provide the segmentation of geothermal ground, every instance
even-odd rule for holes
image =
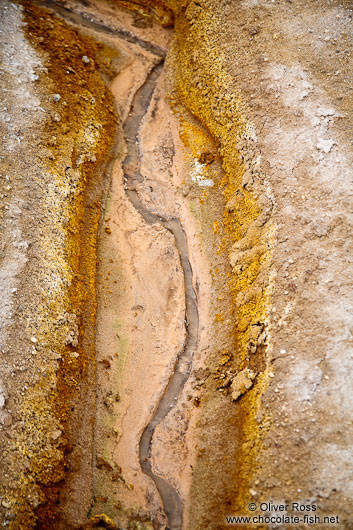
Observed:
[[[3,139],[0,160],[0,450],[0,524],[9,530],[50,529],[222,530],[228,528],[353,529],[353,396],[351,385],[353,367],[352,152],[352,3],[345,0],[169,0],[161,1],[75,0],[1,2],[0,125]],[[231,516],[249,517],[243,523]]]

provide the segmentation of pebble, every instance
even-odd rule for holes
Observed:
[[[251,370],[247,368],[239,372],[235,377],[233,381],[231,386],[232,390],[232,398],[234,402],[242,395],[246,393],[246,391],[250,389],[253,385],[254,380],[257,374]]]
[[[56,102],[60,101],[61,97],[61,95],[59,94],[55,94],[53,97],[54,101]]]
[[[326,154],[330,152],[332,148],[335,143],[332,139],[328,139],[320,138],[318,141],[317,145],[317,149],[324,152]]]
[[[30,340],[31,340],[32,343],[36,344],[38,342],[36,337],[34,336],[32,336]]]
[[[286,354],[287,353],[286,349],[281,349],[280,352],[280,354]]]
[[[12,424],[12,415],[7,412],[3,412],[3,413],[0,417],[0,424],[5,427],[10,427]]]
[[[82,59],[84,63],[88,64],[90,61],[90,60],[87,56],[83,55],[85,56],[82,56]]]
[[[62,435],[62,431],[58,429],[56,430],[54,430],[51,434],[51,438],[54,442],[55,441]]]

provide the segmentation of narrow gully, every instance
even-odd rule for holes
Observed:
[[[193,275],[188,253],[187,238],[179,219],[172,217],[162,217],[148,210],[139,200],[137,190],[137,185],[144,180],[140,172],[140,158],[138,138],[140,124],[149,106],[157,80],[163,68],[163,59],[151,71],[146,81],[137,91],[133,99],[129,115],[123,126],[127,145],[127,155],[123,162],[125,192],[133,205],[147,223],[151,225],[157,223],[161,225],[173,234],[178,251],[184,276],[186,337],[183,347],[176,360],[173,371],[166,387],[156,407],[153,415],[142,434],[139,445],[139,455],[141,467],[144,473],[153,480],[161,497],[165,513],[167,517],[170,530],[180,530],[182,526],[182,505],[180,497],[176,490],[164,479],[153,472],[151,458],[153,435],[156,427],[167,415],[174,406],[183,387],[189,376],[191,369],[191,364],[198,340],[199,317],[196,294],[193,287]]]
[[[162,226],[173,234],[179,255],[184,277],[185,299],[185,320],[186,336],[183,347],[176,360],[172,374],[149,422],[142,433],[139,444],[139,458],[142,471],[153,480],[161,498],[164,511],[168,520],[168,530],[182,530],[182,503],[179,495],[175,488],[164,479],[153,472],[152,467],[152,440],[155,429],[167,415],[177,402],[178,397],[190,374],[192,360],[198,341],[199,318],[196,293],[193,287],[193,273],[188,254],[187,238],[179,219],[175,217],[163,217],[150,211],[138,200],[137,185],[144,180],[140,172],[140,157],[138,135],[142,120],[147,111],[158,79],[163,69],[164,64],[165,50],[147,41],[141,39],[132,33],[119,28],[111,28],[86,17],[81,13],[77,13],[60,5],[54,0],[39,0],[37,4],[54,9],[58,15],[63,17],[80,26],[87,27],[106,34],[111,34],[135,44],[154,54],[157,62],[149,74],[145,82],[136,92],[133,98],[129,113],[123,127],[127,148],[127,154],[122,164],[124,175],[124,188],[128,198],[147,224],[152,225],[156,223]]]

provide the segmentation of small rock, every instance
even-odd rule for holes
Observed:
[[[90,60],[87,56],[83,55],[85,56],[82,56],[82,59],[84,63],[88,64],[90,61]]]
[[[335,143],[332,139],[328,139],[320,138],[317,144],[317,149],[326,153],[329,153]]]
[[[99,469],[105,469],[108,471],[113,471],[113,467],[112,466],[104,457],[100,456],[99,455],[96,459],[96,467]]]
[[[59,94],[55,94],[53,97],[54,101],[56,102],[60,101],[61,97],[61,95]]]
[[[238,373],[234,379],[231,386],[232,390],[232,397],[233,401],[235,401],[248,390],[253,386],[253,382],[256,376],[256,373],[246,367],[245,369]]]
[[[53,431],[50,436],[53,441],[55,441],[62,435],[62,431],[58,429],[57,429]]]
[[[31,340],[32,343],[36,344],[38,342],[36,337],[34,336],[32,336],[30,340]]]
[[[68,334],[66,338],[65,344],[73,346],[74,348],[78,346],[78,333],[77,329],[72,329]]]
[[[1,411],[0,416],[0,424],[4,427],[10,427],[12,424],[12,418],[11,414],[6,411]]]
[[[231,357],[232,356],[228,353],[224,354],[223,354],[218,362],[219,365],[224,365],[228,362],[230,361]]]
[[[111,366],[111,364],[109,360],[108,359],[104,359],[100,361],[99,362],[105,367],[103,368],[109,369]]]

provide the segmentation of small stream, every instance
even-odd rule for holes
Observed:
[[[141,437],[139,447],[139,455],[142,471],[155,482],[163,503],[164,510],[167,516],[170,530],[182,530],[182,505],[180,497],[176,490],[164,479],[152,472],[151,449],[154,430],[176,404],[180,393],[189,376],[191,369],[191,364],[198,340],[199,319],[196,295],[193,286],[193,273],[188,255],[187,238],[179,219],[172,217],[162,217],[149,211],[139,200],[136,187],[144,179],[140,173],[140,159],[138,139],[138,133],[141,122],[149,106],[156,83],[163,68],[163,59],[152,70],[143,86],[135,94],[128,117],[124,125],[125,136],[127,143],[127,156],[123,162],[123,166],[126,192],[132,204],[148,224],[160,224],[173,234],[179,254],[184,277],[186,309],[185,307],[186,337],[184,345],[177,358],[172,374],[155,410]]]

